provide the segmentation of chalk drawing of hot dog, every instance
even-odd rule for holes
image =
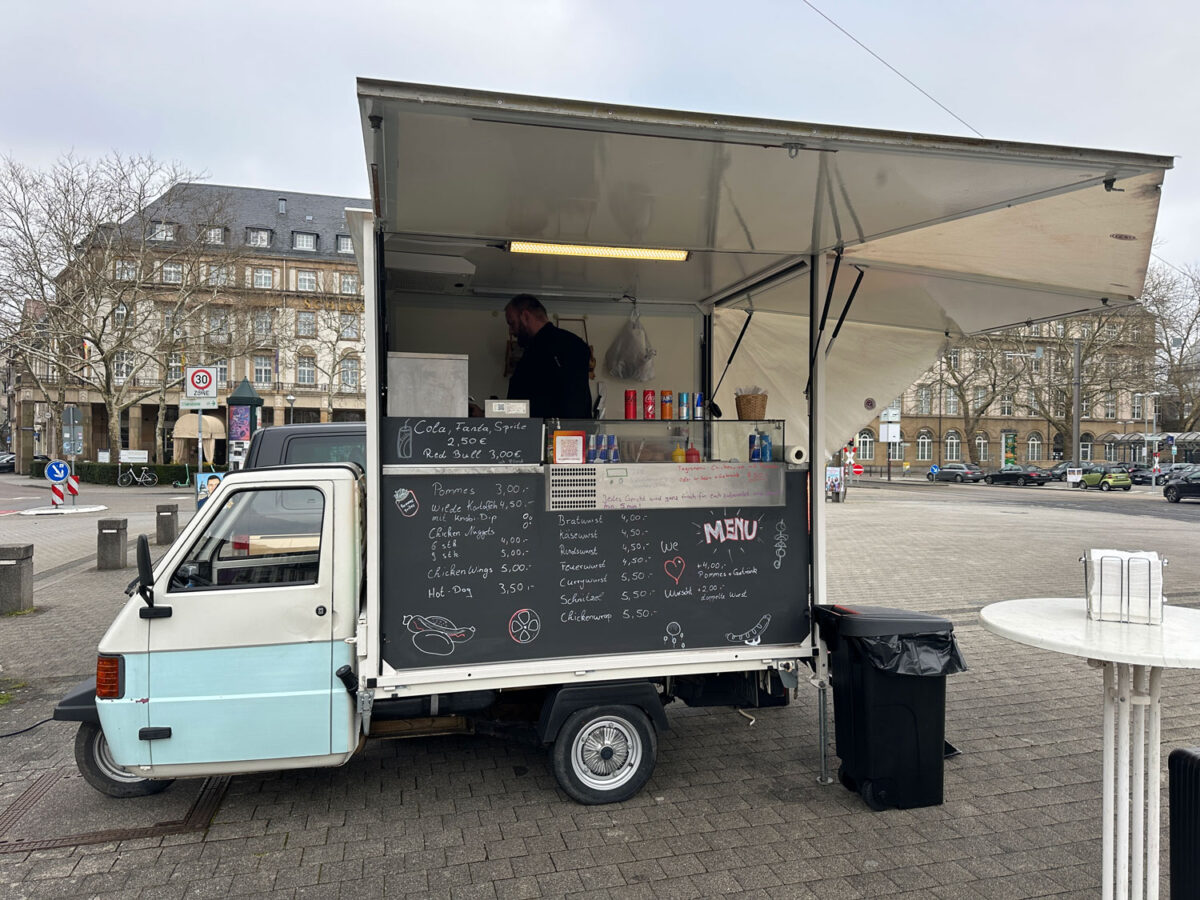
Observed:
[[[440,616],[430,616],[410,615],[403,618],[403,623],[413,635],[412,642],[419,651],[431,655],[447,656],[452,654],[457,644],[464,643],[473,637],[476,629],[472,627],[459,627],[449,620]]]
[[[740,634],[726,633],[726,640],[736,643],[744,643],[750,646],[757,646],[760,642],[763,634],[769,626],[771,619],[771,614],[764,614],[756,624],[749,630]]]

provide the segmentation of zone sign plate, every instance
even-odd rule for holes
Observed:
[[[184,383],[186,397],[196,399],[217,399],[217,381],[215,367],[191,366],[186,368]]]

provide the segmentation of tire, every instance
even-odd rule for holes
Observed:
[[[1164,491],[1164,495],[1168,502],[1173,503],[1180,503],[1181,498],[1177,488],[1173,487],[1167,487]]]
[[[1129,491],[1131,490],[1131,486],[1124,486],[1122,489],[1125,491]]]
[[[877,812],[885,810],[891,806],[886,789],[879,789],[871,780],[865,780],[860,787],[860,795],[869,808]]]
[[[1110,483],[1106,481],[1102,481],[1099,486],[1102,492],[1106,492],[1111,491],[1112,487]]]
[[[984,480],[986,484],[991,485],[994,483],[992,475],[987,475],[989,476],[985,476]]]
[[[78,769],[87,783],[98,791],[115,798],[129,798],[153,795],[166,790],[175,779],[151,779],[135,775],[117,765],[113,760],[106,740],[100,726],[86,722],[80,725],[75,742],[75,757]]]
[[[1023,477],[1018,477],[1016,484],[1019,486],[1024,486],[1026,483],[1026,479]]]
[[[961,474],[955,476],[955,481],[958,483],[962,483],[964,482],[964,478]]]
[[[931,482],[935,480],[935,477],[933,473],[928,473],[926,477],[927,477],[927,480]]]
[[[127,471],[120,474],[117,481],[118,485],[124,487],[129,487],[133,480],[132,472]]]
[[[648,781],[653,771],[657,754],[657,735],[653,724],[641,709],[625,704],[585,708],[572,713],[565,722],[554,743],[552,754],[553,771],[560,785],[567,794],[580,803],[592,805],[620,802],[636,795]]]
[[[1082,481],[1078,482],[1080,490],[1084,491],[1088,490],[1088,485],[1086,481]]]
[[[151,487],[158,485],[158,477],[156,473],[152,472],[147,472],[145,477],[142,481],[142,485]]]

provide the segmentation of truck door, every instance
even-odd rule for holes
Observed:
[[[226,485],[212,498],[221,508],[194,537],[178,563],[158,584],[167,586],[158,603],[171,608],[171,616],[149,621],[148,728],[143,733],[150,746],[151,766],[194,766],[192,774],[280,767],[279,760],[294,759],[293,765],[320,765],[333,753],[344,759],[348,748],[333,746],[332,714],[346,704],[345,689],[334,675],[333,619],[334,541],[355,539],[355,534],[335,534],[334,482],[317,481],[298,485]]]

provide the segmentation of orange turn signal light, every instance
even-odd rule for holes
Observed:
[[[102,655],[97,657],[96,682],[96,699],[119,699],[122,695],[122,668],[123,658],[119,656],[106,656]]]

